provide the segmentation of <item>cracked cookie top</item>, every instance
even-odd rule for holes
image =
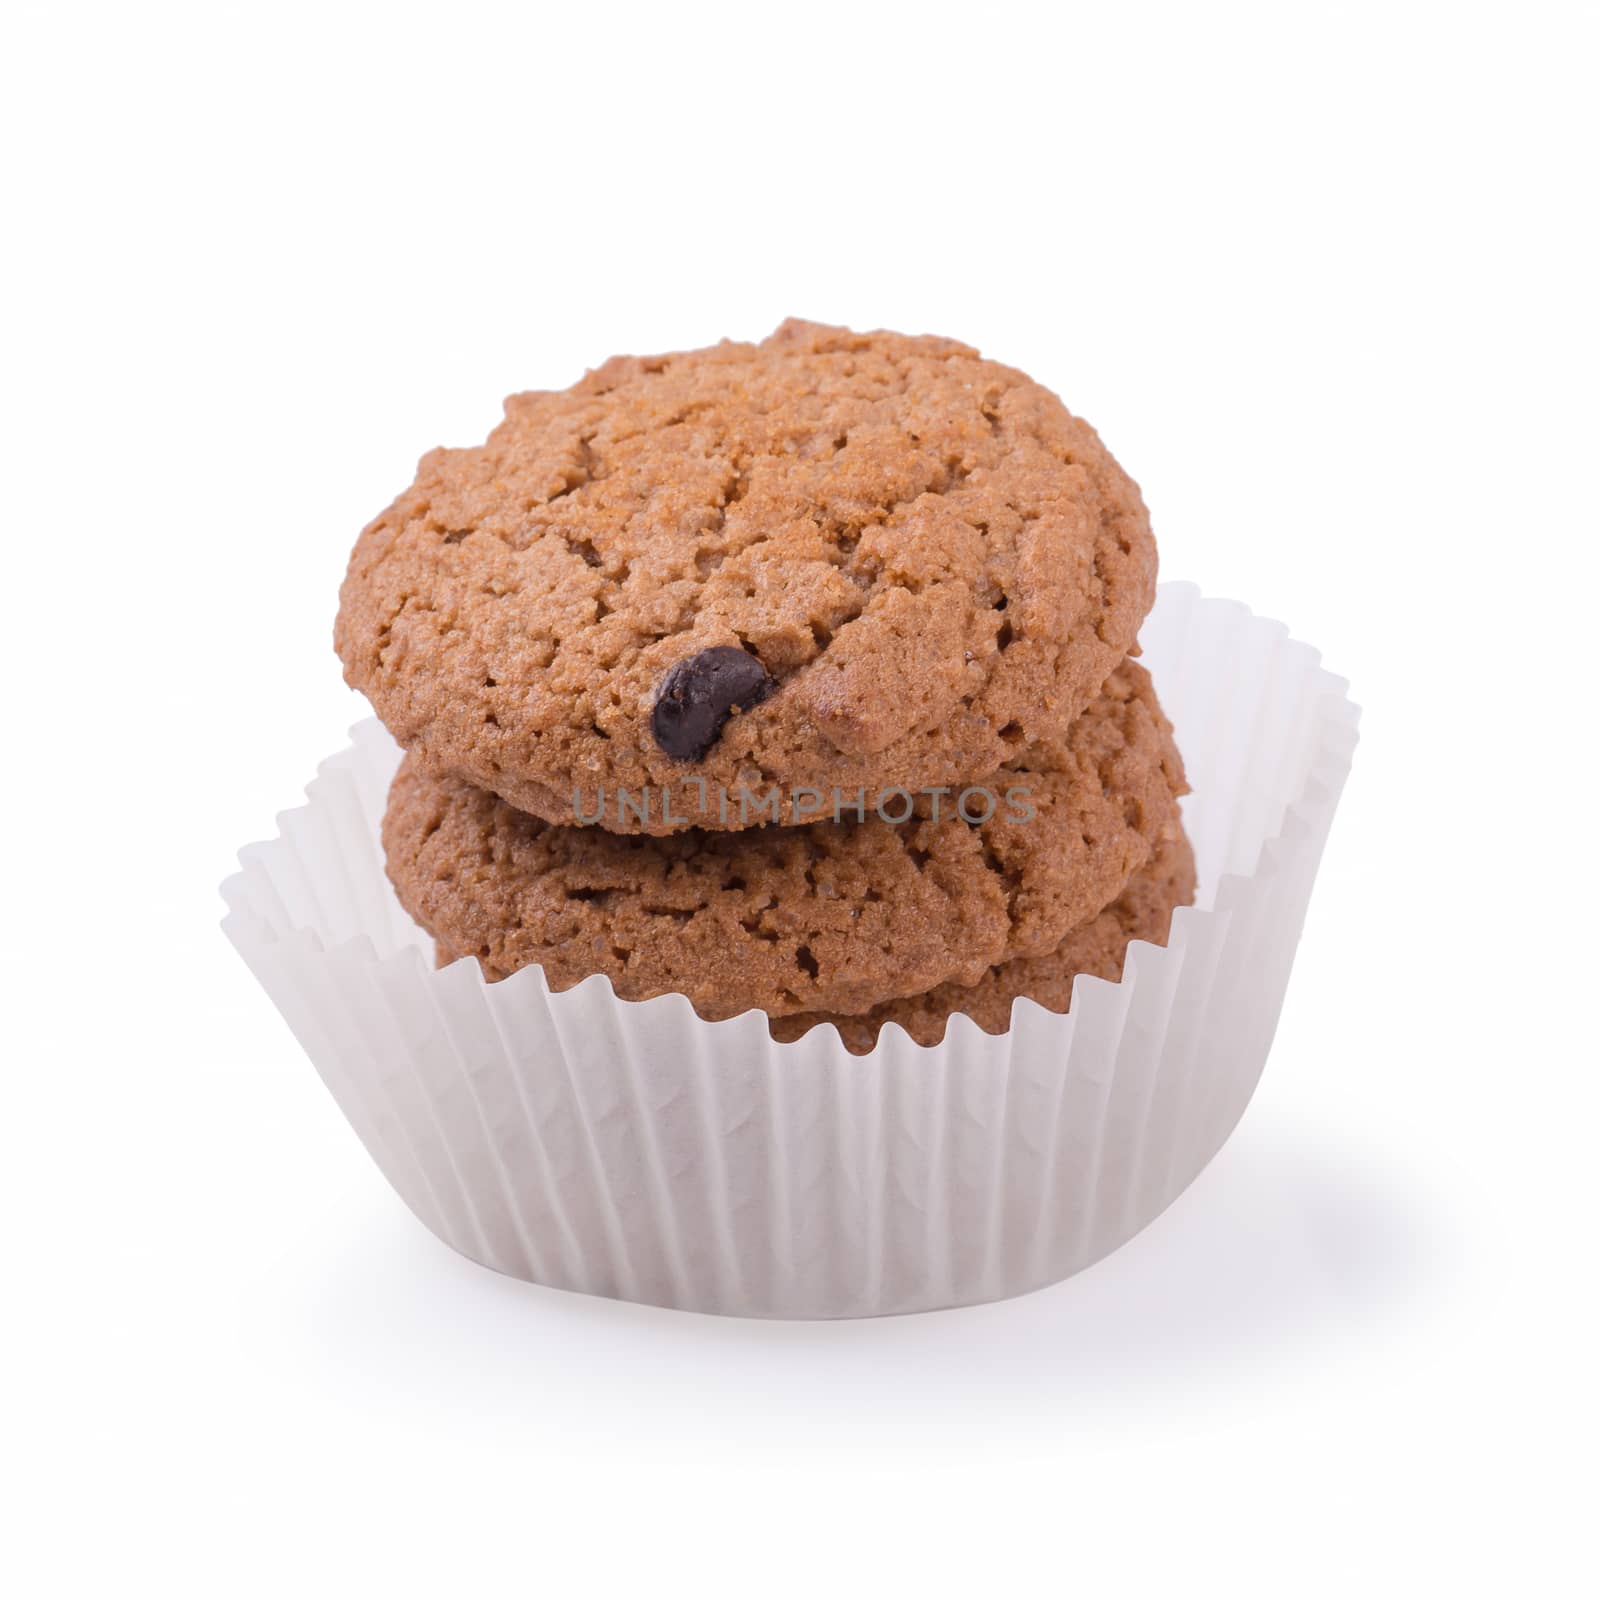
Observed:
[[[347,675],[423,769],[472,781],[545,820],[651,833],[744,825],[715,795],[771,788],[917,788],[983,779],[1032,743],[1061,736],[1130,649],[1155,593],[1156,552],[1139,492],[1090,428],[1041,385],[950,340],[787,323],[765,341],[649,358],[616,357],[565,391],[514,395],[486,444],[425,455],[413,485],[359,535],[343,586],[334,639]]]
[[[403,905],[449,957],[477,957],[491,980],[536,963],[556,991],[602,972],[625,1000],[682,992],[708,1020],[759,1007],[774,1016],[822,1011],[852,1013],[944,983],[973,984],[997,963],[1049,951],[1123,892],[1131,876],[1179,827],[1176,796],[1185,791],[1181,761],[1145,670],[1130,662],[1117,670],[1064,740],[1043,742],[1016,756],[984,785],[995,803],[923,794],[906,821],[848,820],[720,832],[697,830],[656,838],[546,824],[462,780],[428,775],[410,755],[396,774],[382,828],[387,870]]]

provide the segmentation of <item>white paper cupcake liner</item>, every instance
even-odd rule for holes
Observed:
[[[536,968],[489,986],[474,961],[434,969],[431,942],[400,907],[383,872],[377,829],[399,751],[376,721],[355,728],[352,747],[323,764],[303,806],[281,816],[279,838],[241,851],[242,870],[223,885],[226,932],[279,1008],[379,1167],[422,1222],[455,1250],[498,1271],[552,1286],[699,1311],[779,1317],[845,1317],[907,1312],[1006,1298],[1061,1279],[1113,1250],[1162,1212],[1217,1152],[1247,1105],[1270,1047],[1316,869],[1356,742],[1357,709],[1313,650],[1235,602],[1203,599],[1191,585],[1165,584],[1142,636],[1144,658],[1175,727],[1194,790],[1183,807],[1201,872],[1197,906],[1176,911],[1167,947],[1132,943],[1120,983],[1079,977],[1067,1017],[1019,1000],[1007,1035],[991,1037],[957,1015],[940,1047],[923,1049],[892,1025],[869,1056],[850,1056],[830,1026],[779,1045],[758,1013],[709,1024],[678,995],[625,1003],[601,976],[554,995]]]

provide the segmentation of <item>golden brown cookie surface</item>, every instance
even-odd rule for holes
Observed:
[[[897,826],[876,819],[727,832],[694,830],[660,838],[548,825],[459,780],[432,777],[409,757],[396,777],[382,831],[389,873],[406,908],[448,954],[478,957],[491,979],[539,963],[554,989],[603,972],[627,1000],[680,991],[709,1019],[757,1008],[770,1013],[865,1010],[895,996],[922,993],[945,981],[976,982],[997,962],[1046,952],[1108,904],[1176,827],[1176,795],[1184,790],[1181,762],[1145,671],[1131,661],[1120,667],[1065,739],[1033,746],[995,778],[993,815],[976,824],[923,796],[915,818]]]
[[[1009,1030],[1013,1002],[1022,996],[1063,1015],[1070,1009],[1074,979],[1081,974],[1113,980],[1120,978],[1129,942],[1136,939],[1164,945],[1174,908],[1193,902],[1195,873],[1192,849],[1180,829],[1162,842],[1153,858],[1136,871],[1120,896],[1096,916],[1068,934],[1056,949],[1042,955],[1015,958],[993,967],[973,986],[945,983],[927,993],[898,998],[860,1014],[798,1014],[771,1020],[772,1036],[785,1041],[797,1039],[818,1025],[833,1024],[850,1053],[865,1054],[873,1048],[884,1025],[897,1022],[920,1045],[941,1044],[951,1015],[966,1014],[986,1033],[1001,1034]]]
[[[747,787],[916,788],[982,779],[1033,743],[1060,737],[1130,648],[1154,595],[1156,555],[1140,494],[1087,425],[1028,377],[953,342],[788,323],[767,340],[655,358],[615,358],[565,392],[516,395],[485,445],[425,456],[414,484],[360,535],[344,581],[335,638],[349,680],[428,770],[463,778],[553,822],[598,817],[605,828],[654,833],[741,825],[702,795]]]

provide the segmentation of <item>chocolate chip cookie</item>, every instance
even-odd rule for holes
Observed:
[[[718,801],[742,788],[914,789],[981,781],[1039,742],[1060,739],[1130,649],[1155,593],[1156,552],[1140,494],[1091,429],[1039,383],[956,342],[788,322],[766,341],[649,358],[613,358],[566,391],[514,395],[486,444],[424,456],[413,485],[359,535],[342,589],[335,639],[349,683],[364,692],[419,768],[474,784],[547,821],[651,834],[748,826]]]
[[[1055,950],[1040,956],[1020,957],[995,966],[970,987],[947,981],[927,993],[890,1000],[860,1014],[799,1014],[771,1019],[769,1026],[775,1039],[793,1041],[820,1024],[834,1024],[847,1051],[862,1055],[872,1050],[885,1023],[896,1022],[920,1045],[941,1044],[951,1015],[966,1014],[987,1034],[1008,1032],[1014,1000],[1025,997],[1061,1015],[1070,1009],[1074,980],[1081,974],[1116,981],[1121,976],[1128,944],[1135,939],[1165,945],[1174,908],[1193,902],[1195,870],[1192,848],[1176,823],[1150,859],[1134,873],[1121,895],[1092,919],[1072,930]]]
[[[433,776],[413,754],[397,774],[382,831],[389,873],[404,906],[450,956],[476,956],[492,979],[537,962],[554,990],[603,972],[624,999],[681,991],[710,1020],[757,1008],[776,1016],[815,1012],[855,1013],[950,982],[974,985],[997,963],[1053,951],[1071,930],[1095,917],[1174,831],[1182,764],[1145,670],[1126,661],[1063,737],[1017,751],[983,789],[917,793],[905,822],[850,816],[798,826],[684,831],[660,838],[551,825],[458,778]]]

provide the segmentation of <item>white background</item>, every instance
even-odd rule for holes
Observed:
[[[17,1596],[704,1593],[1594,1593],[1596,1065],[1592,1012],[1596,375],[1595,28],[1589,7],[906,7],[860,5],[702,8],[5,8],[3,64],[5,851],[8,1034],[0,1137],[7,1267],[2,1585]],[[388,1191],[218,928],[217,883],[361,715],[329,648],[336,588],[351,541],[433,444],[482,438],[511,389],[562,386],[608,355],[763,335],[786,315],[952,334],[1037,375],[1093,421],[1146,490],[1168,574],[1244,600],[1320,646],[1366,707],[1364,734],[1262,1090],[1231,1145],[1159,1224],[1085,1276],[1016,1303],[940,1315],[834,1326],[726,1322],[584,1300],[495,1278],[436,1245]]]

